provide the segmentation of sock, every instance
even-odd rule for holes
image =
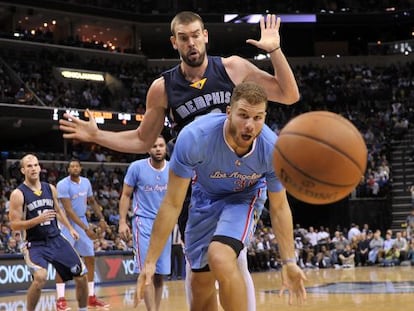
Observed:
[[[192,273],[190,265],[188,261],[186,259],[185,266],[186,270],[185,281],[185,289],[186,299],[188,307],[192,306],[191,305],[192,300],[191,283],[191,273]]]
[[[247,296],[248,307],[247,310],[250,311],[255,311],[256,309],[256,300],[254,284],[250,273],[248,269],[247,258],[247,249],[245,246],[242,251],[240,253],[238,259],[238,264],[241,274],[242,274],[245,281]]]
[[[56,283],[56,285],[57,297],[60,298],[65,297],[65,283]]]
[[[88,284],[89,296],[93,296],[95,295],[94,288],[94,282],[88,282]]]
[[[86,311],[89,309],[86,307],[80,308],[79,306],[78,310],[81,311]]]

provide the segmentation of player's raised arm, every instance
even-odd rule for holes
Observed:
[[[270,55],[270,59],[273,67],[274,73],[273,75],[259,68],[249,61],[237,56],[233,56],[223,59],[229,75],[235,84],[247,81],[255,82],[260,85],[265,89],[268,99],[272,101],[288,105],[296,103],[300,97],[299,90],[292,70],[282,50],[281,41],[279,31],[281,19],[273,14],[269,14],[261,18],[260,22],[261,36],[260,40],[248,39],[246,42],[257,47]]]

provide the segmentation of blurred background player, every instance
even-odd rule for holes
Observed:
[[[58,198],[60,201],[71,224],[79,234],[80,238],[77,240],[73,239],[66,228],[62,228],[62,233],[83,258],[88,270],[88,286],[89,292],[88,303],[88,307],[92,308],[103,307],[109,307],[109,305],[96,297],[95,292],[94,280],[95,268],[95,255],[93,242],[97,237],[93,227],[89,225],[86,213],[88,206],[92,207],[95,214],[99,219],[99,223],[104,231],[107,226],[101,208],[94,197],[89,179],[81,176],[82,168],[80,161],[76,159],[71,159],[68,165],[68,176],[64,178],[57,183]],[[70,310],[65,299],[65,283],[57,272],[56,277],[57,300],[56,305],[57,311],[66,311]]]
[[[119,207],[120,220],[119,225],[119,232],[123,239],[127,240],[131,233],[126,221],[128,211],[131,205],[131,195],[132,197],[132,208],[133,212],[132,227],[135,257],[135,272],[140,273],[145,261],[153,224],[155,218],[167,188],[168,178],[168,161],[166,161],[167,149],[166,143],[164,138],[159,136],[149,152],[149,158],[136,161],[130,164],[125,177]],[[145,290],[145,302],[147,310],[159,310],[161,301],[163,286],[163,276],[171,274],[171,239],[168,240],[156,264],[155,274],[151,283]]]

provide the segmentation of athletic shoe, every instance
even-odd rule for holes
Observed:
[[[101,300],[96,297],[96,295],[92,295],[94,296],[89,296],[88,301],[88,307],[91,308],[106,308],[110,305]]]
[[[56,311],[68,311],[72,309],[67,305],[67,302],[65,298],[64,297],[60,297],[56,302]]]

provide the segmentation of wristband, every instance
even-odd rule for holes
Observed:
[[[282,260],[282,265],[285,265],[289,263],[295,263],[297,262],[296,258],[290,258]]]
[[[270,54],[278,50],[279,48],[280,50],[280,45],[278,46],[272,50],[267,52],[269,54]]]

